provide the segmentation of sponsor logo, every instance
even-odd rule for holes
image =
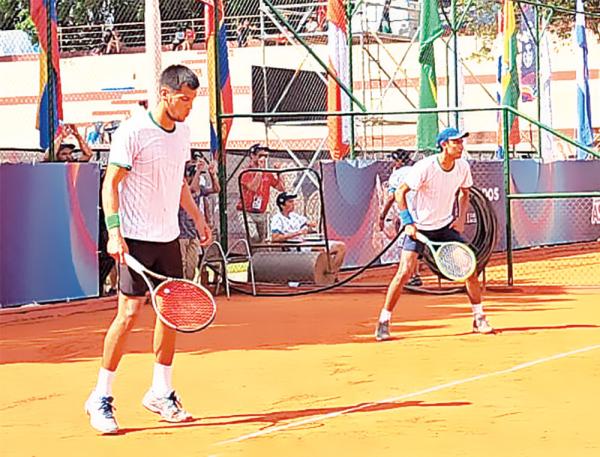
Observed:
[[[591,222],[591,224],[596,225],[600,225],[600,198],[595,196],[592,200]]]

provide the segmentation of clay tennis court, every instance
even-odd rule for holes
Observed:
[[[104,333],[114,314],[114,299],[2,311],[0,372],[4,393],[0,405],[2,456],[142,455],[147,456],[324,456],[328,455],[495,456],[597,456],[600,452],[600,436],[596,430],[600,419],[600,298],[599,289],[558,287],[550,288],[518,288],[487,291],[486,312],[499,333],[492,335],[471,335],[471,309],[464,294],[438,296],[410,294],[393,315],[393,341],[376,343],[372,335],[385,290],[380,288],[333,292],[302,297],[262,298],[234,295],[230,301],[220,296],[217,320],[207,331],[179,337],[174,377],[176,386],[196,421],[183,424],[163,423],[141,406],[141,399],[151,380],[153,357],[151,350],[153,309],[147,306],[128,342],[129,353],[122,361],[115,384],[116,415],[122,430],[118,436],[100,436],[90,427],[82,406],[96,378]]]

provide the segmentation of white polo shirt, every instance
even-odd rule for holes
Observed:
[[[138,240],[158,242],[170,242],[179,236],[178,214],[186,160],[190,160],[190,130],[185,124],[177,123],[173,132],[167,132],[155,123],[148,111],[135,115],[121,124],[114,135],[109,156],[109,163],[126,168],[130,171],[119,186],[119,212],[121,220],[121,232],[124,237]]]
[[[410,211],[418,229],[425,230],[436,230],[449,224],[453,219],[453,208],[458,188],[470,188],[473,184],[470,166],[466,160],[462,159],[456,160],[453,169],[449,171],[444,171],[438,161],[438,154],[423,159],[414,164],[407,176],[405,181],[411,190],[415,191],[413,206]]]
[[[279,234],[290,234],[298,231],[305,227],[307,224],[308,219],[304,216],[294,212],[291,212],[288,217],[284,216],[282,212],[279,212],[273,216],[270,223],[271,227],[271,232]]]

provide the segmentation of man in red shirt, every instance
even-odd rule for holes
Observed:
[[[258,243],[262,242],[267,238],[268,228],[267,211],[270,195],[270,189],[274,188],[281,192],[286,191],[279,175],[267,172],[258,171],[243,173],[241,180],[241,187],[242,197],[238,203],[237,209],[246,212],[250,240],[254,243]],[[267,168],[268,151],[263,147],[256,145],[249,149],[249,164],[247,168],[255,168],[262,169]]]

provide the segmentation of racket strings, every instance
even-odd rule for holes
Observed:
[[[215,311],[214,301],[203,289],[196,285],[186,281],[173,280],[165,282],[158,287],[155,293],[155,299],[157,310],[162,316],[166,320],[179,330],[190,331],[197,329],[202,328],[210,323],[214,317]]]
[[[470,275],[473,270],[475,261],[470,251],[459,244],[443,244],[437,252],[438,260],[438,265],[443,274],[451,278],[458,278],[465,279]]]

